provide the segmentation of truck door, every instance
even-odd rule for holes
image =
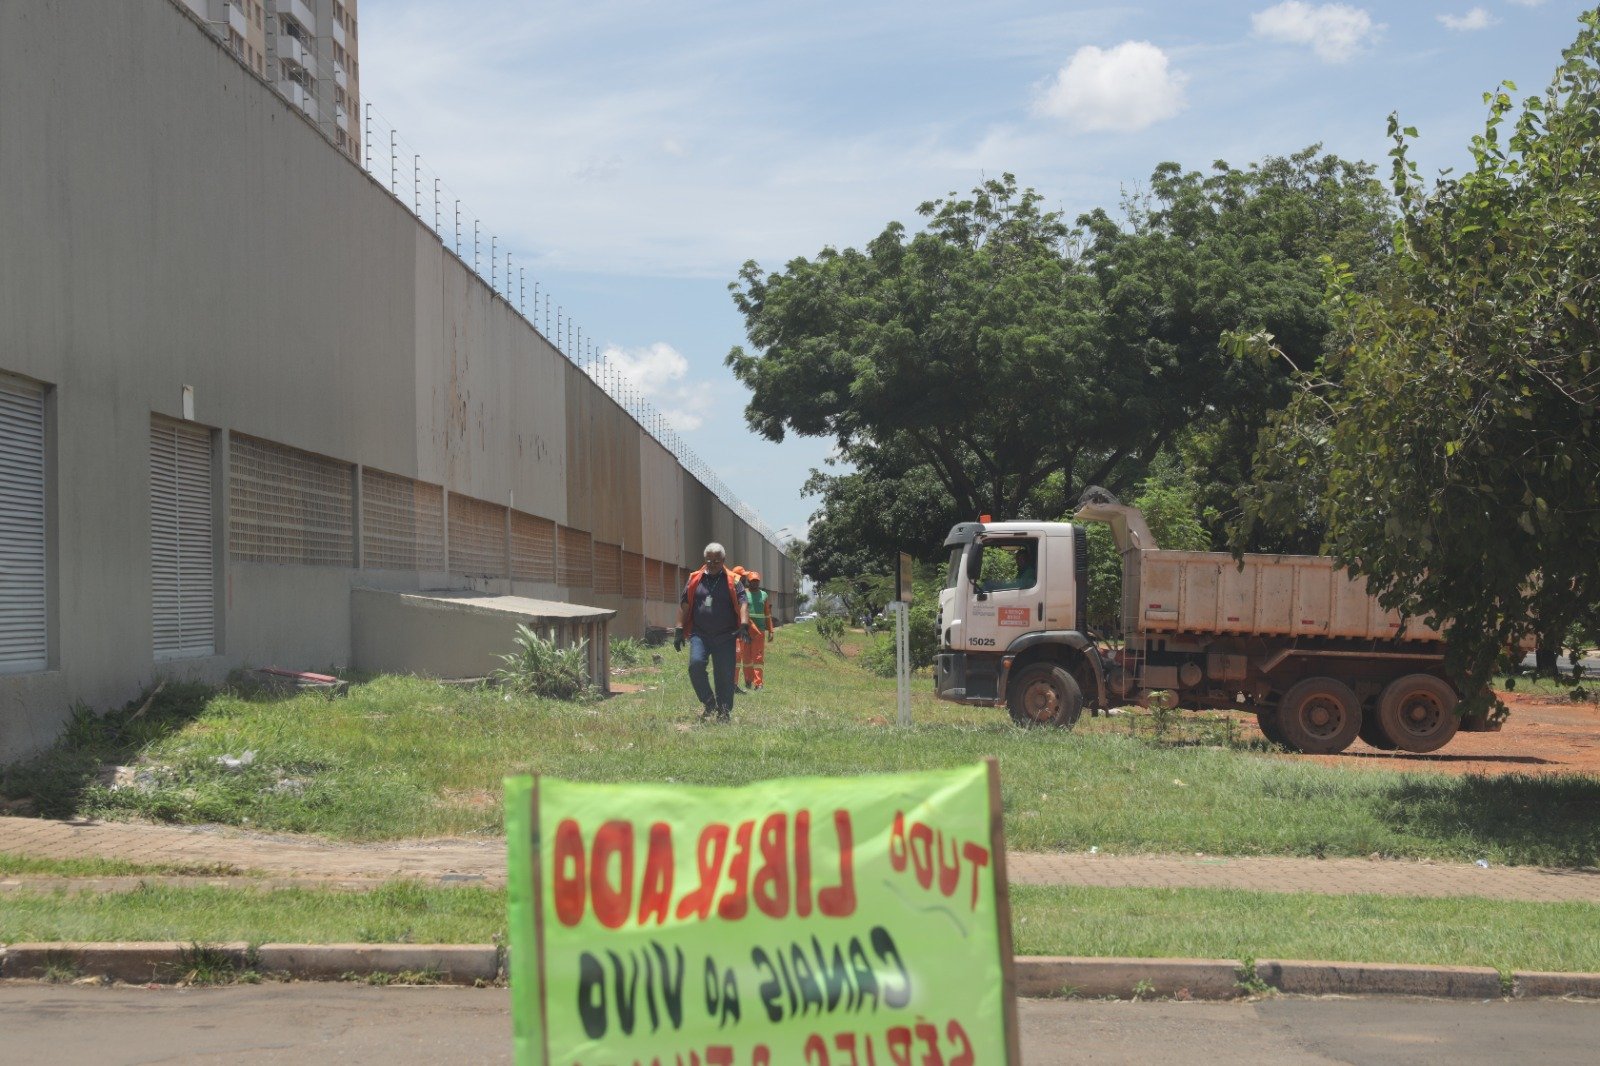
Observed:
[[[1046,568],[1049,562],[1042,539],[1036,536],[999,535],[984,538],[973,548],[983,552],[983,568],[978,582],[974,587],[965,625],[968,651],[1002,651],[1018,637],[1028,632],[1046,628],[1045,609]]]

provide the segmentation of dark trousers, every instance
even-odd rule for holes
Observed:
[[[736,689],[736,638],[734,633],[707,637],[695,632],[689,640],[689,677],[695,692],[702,705],[714,704],[720,709],[731,713]],[[714,699],[712,685],[707,679],[709,661],[716,694]]]

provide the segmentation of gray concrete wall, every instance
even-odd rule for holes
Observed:
[[[662,460],[634,422],[463,265],[425,226],[169,0],[89,4],[68,0],[7,0],[0,16],[0,370],[47,384],[55,519],[51,533],[52,668],[33,675],[0,675],[0,761],[37,749],[57,733],[75,700],[101,708],[128,700],[159,674],[219,679],[235,665],[325,668],[350,662],[351,587],[420,588],[439,585],[440,575],[241,562],[227,555],[226,439],[233,431],[431,483],[593,532],[596,538],[677,562],[696,559],[705,539],[755,536],[688,474],[661,479]],[[152,413],[182,418],[182,387],[194,387],[194,421],[212,428],[218,474],[218,654],[173,665],[153,661],[148,435]],[[587,602],[593,590],[447,576],[445,583]],[[643,628],[647,606],[613,599],[619,635]]]

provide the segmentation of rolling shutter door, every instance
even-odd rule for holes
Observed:
[[[208,430],[155,417],[151,425],[150,463],[152,610],[154,655],[158,661],[214,654],[215,572],[211,434]]]
[[[0,674],[44,670],[48,665],[44,400],[42,388],[0,377]]]

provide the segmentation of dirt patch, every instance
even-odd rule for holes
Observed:
[[[1499,693],[1512,711],[1501,732],[1459,734],[1437,753],[1422,755],[1378,751],[1357,740],[1346,752],[1331,756],[1295,756],[1345,768],[1494,775],[1524,773],[1600,774],[1600,704],[1504,692]]]

